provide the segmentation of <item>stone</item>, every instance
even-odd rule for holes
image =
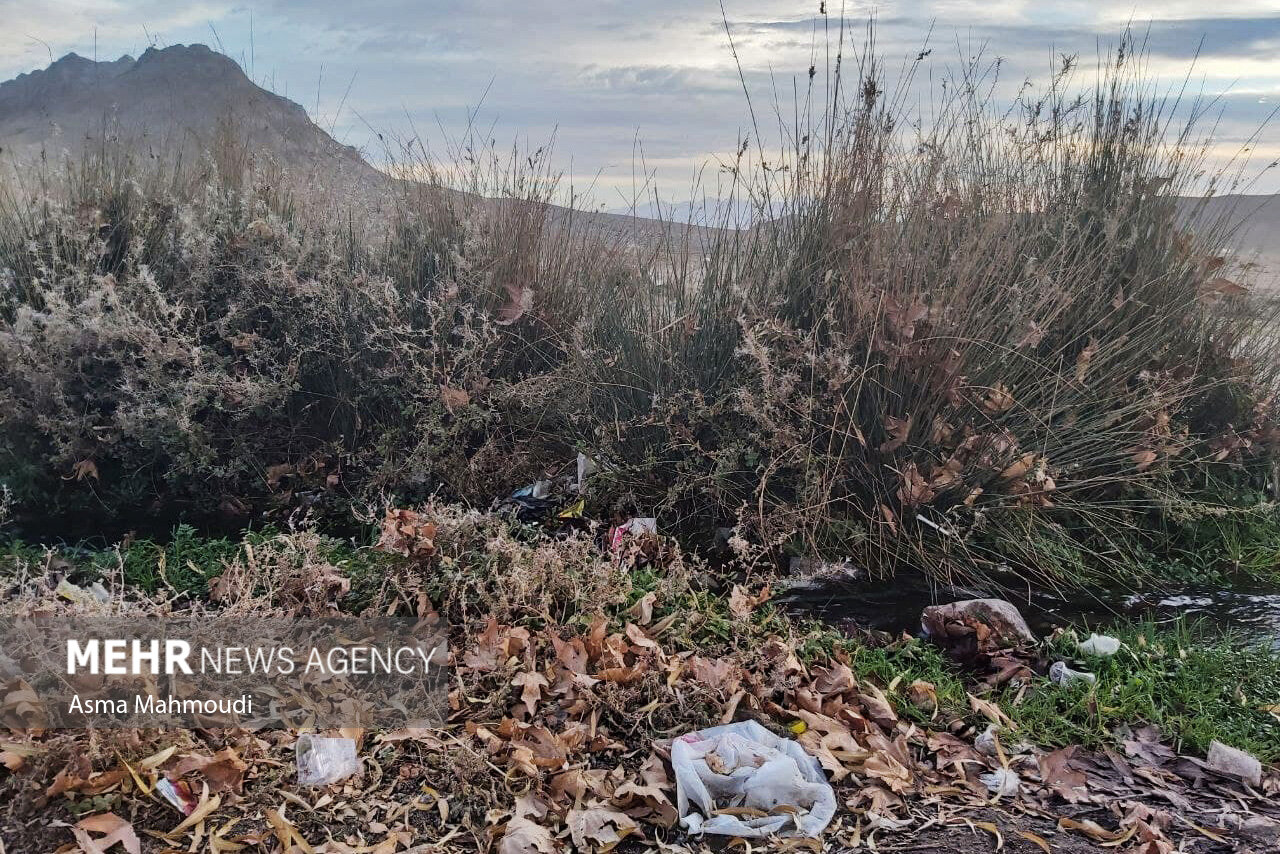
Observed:
[[[925,608],[921,619],[923,631],[930,639],[962,658],[984,655],[1024,644],[1034,644],[1037,639],[1016,607],[1006,600],[988,598],[959,601]]]
[[[1214,740],[1210,745],[1207,760],[1208,767],[1215,772],[1236,777],[1256,788],[1261,785],[1262,767],[1261,762],[1251,754]]]

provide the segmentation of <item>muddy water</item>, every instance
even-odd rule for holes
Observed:
[[[1036,633],[1045,634],[1058,627],[1073,626],[1102,628],[1119,620],[1149,619],[1158,622],[1171,621],[1180,616],[1205,620],[1218,627],[1234,630],[1247,637],[1268,643],[1280,651],[1280,586],[1243,585],[1231,588],[1196,586],[1165,587],[1158,590],[1081,592],[1059,595],[1044,592],[996,594],[979,589],[937,585],[920,578],[899,578],[878,582],[834,583],[791,593],[783,600],[792,611],[807,612],[835,625],[919,634],[921,610],[928,605],[970,598],[998,595],[1015,603]]]

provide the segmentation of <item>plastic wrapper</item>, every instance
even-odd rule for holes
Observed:
[[[744,721],[690,733],[676,739],[671,746],[671,759],[676,778],[677,804],[681,826],[693,834],[714,834],[750,838],[773,836],[818,837],[831,821],[836,809],[835,795],[818,762],[796,742],[776,736],[755,721]],[[740,814],[712,813],[731,808],[746,808]]]
[[[356,743],[353,739],[338,737],[322,737],[305,734],[298,737],[295,746],[299,785],[322,786],[337,782],[359,773],[361,766],[356,751]]]

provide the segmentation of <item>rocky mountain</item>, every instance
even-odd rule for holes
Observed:
[[[314,123],[301,106],[254,84],[235,61],[200,44],[148,50],[135,60],[127,55],[115,61],[94,62],[72,52],[45,68],[0,84],[0,159],[23,164],[41,156],[59,158],[114,138],[137,153],[150,156],[198,158],[215,145],[220,132],[247,143],[248,150],[268,153],[298,181],[344,189],[386,182],[385,176],[368,164],[357,150],[340,144]]]
[[[199,158],[216,145],[221,133],[273,158],[296,187],[337,193],[349,206],[373,212],[382,207],[400,183],[369,164],[356,149],[341,144],[313,122],[302,106],[254,84],[235,61],[201,44],[148,49],[141,57],[98,62],[70,53],[48,67],[0,84],[0,167],[71,154],[111,139],[145,156]],[[1245,258],[1257,261],[1259,283],[1280,288],[1280,197],[1224,196],[1208,202],[1208,214],[1227,209],[1246,220],[1235,239]],[[631,214],[575,212],[575,221],[586,220],[635,244],[653,244],[676,229],[690,236],[695,246],[716,230],[703,227],[684,228],[679,223],[715,223],[720,221],[713,201],[665,207],[660,214],[668,223],[652,217],[658,209],[642,206]],[[548,217],[552,225],[568,218],[561,208]],[[1199,200],[1185,199],[1182,206],[1189,211]]]

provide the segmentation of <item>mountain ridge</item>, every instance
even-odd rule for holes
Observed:
[[[313,121],[301,105],[254,83],[235,60],[202,44],[149,47],[137,58],[127,55],[114,60],[95,61],[71,52],[43,68],[0,82],[0,161],[20,164],[64,153],[74,156],[90,143],[120,142],[150,156],[204,156],[222,129],[234,128],[250,151],[269,153],[293,182],[311,192],[327,190],[363,213],[376,215],[404,182],[372,166],[358,149],[340,143]],[[1230,195],[1208,199],[1207,208],[1253,210],[1252,215],[1236,233],[1244,260],[1259,260],[1263,280],[1280,285],[1280,252],[1274,250],[1280,230],[1280,197]],[[715,224],[696,221],[719,213],[706,203],[686,202],[661,207],[641,205],[633,213],[577,211],[574,216],[644,244],[690,220],[699,235],[716,232]],[[1201,202],[1197,197],[1179,200],[1185,211]]]
[[[340,144],[311,120],[303,106],[254,84],[234,60],[201,44],[149,48],[136,59],[127,55],[111,61],[95,61],[70,52],[47,67],[0,83],[0,156],[19,164],[66,153],[74,157],[86,146],[112,140],[149,156],[202,157],[223,130],[234,129],[250,151],[269,153],[299,181],[312,188],[323,185],[340,192],[353,192],[384,184],[389,178],[369,164],[356,149]]]

